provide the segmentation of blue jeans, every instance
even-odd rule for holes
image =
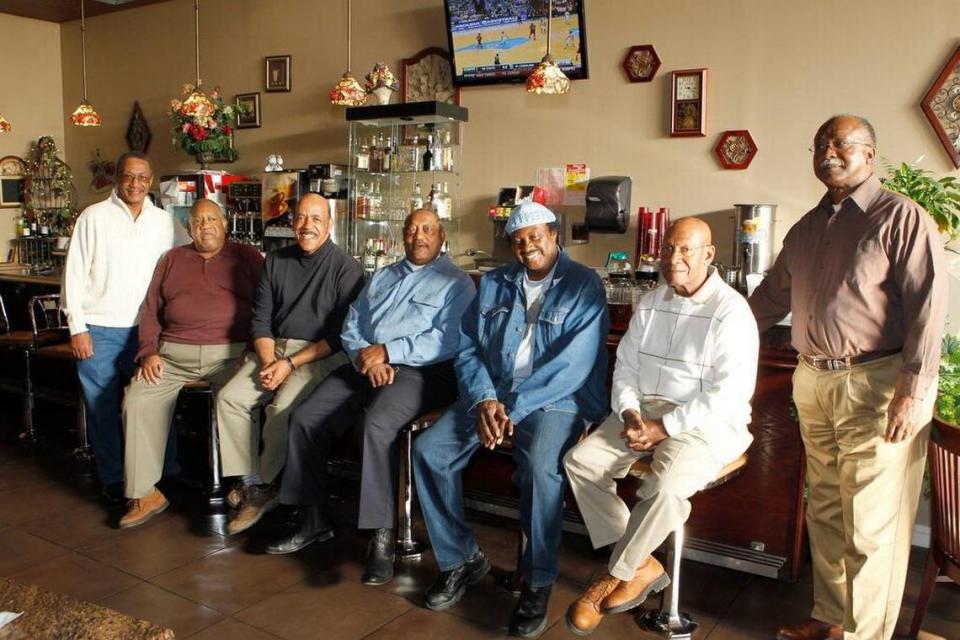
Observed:
[[[138,327],[123,328],[88,326],[94,353],[91,358],[77,361],[77,370],[86,410],[87,433],[89,442],[92,447],[101,484],[105,486],[123,482],[123,433],[121,413],[122,394],[135,369],[134,359],[138,348]],[[163,475],[175,474],[179,469],[177,464],[176,435],[172,428],[167,444]]]
[[[553,584],[558,576],[558,553],[562,531],[562,506],[565,483],[562,464],[563,456],[576,442],[583,430],[582,420],[575,413],[538,408],[516,426],[512,439],[512,452],[517,468],[512,478],[519,490],[521,526],[528,540],[518,569],[531,587],[537,588]],[[476,430],[476,419],[459,402],[414,442],[414,469],[421,508],[440,571],[449,571],[461,565],[477,551],[478,545],[464,517],[462,472],[480,443]]]

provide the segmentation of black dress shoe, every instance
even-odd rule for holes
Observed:
[[[547,611],[552,585],[539,588],[534,588],[524,585],[517,605],[512,614],[509,627],[509,635],[528,638],[538,637],[545,629],[547,625]]]
[[[124,482],[116,482],[101,486],[101,497],[110,504],[126,504],[127,499],[124,495]]]
[[[365,570],[361,578],[361,583],[374,586],[385,584],[391,580],[394,574],[395,544],[394,530],[389,528],[381,528],[374,531],[368,544],[367,556]]]
[[[296,517],[283,537],[268,545],[264,550],[269,554],[286,554],[296,552],[314,542],[322,542],[334,538],[333,524],[324,515],[322,509],[319,505],[309,505],[300,508],[296,513]]]
[[[428,608],[435,611],[441,611],[453,606],[463,597],[467,587],[481,581],[490,570],[491,564],[480,549],[462,565],[452,570],[441,572],[434,583],[425,594],[425,603]]]

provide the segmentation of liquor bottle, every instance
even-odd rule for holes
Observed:
[[[444,170],[443,163],[443,156],[444,152],[439,133],[438,131],[433,137],[431,153],[432,163],[431,169],[439,171]]]
[[[433,153],[432,149],[433,145],[433,136],[428,134],[427,145],[422,157],[422,171],[429,171],[433,170]]]
[[[413,171],[419,171],[421,167],[421,161],[419,143],[419,135],[414,135],[411,154],[410,157],[411,163],[409,169]]]
[[[424,207],[433,211],[437,211],[436,202],[437,193],[437,189],[435,184],[431,183],[431,187]]]
[[[387,255],[385,249],[385,244],[383,238],[377,238],[375,254],[375,270],[378,270],[387,265]]]
[[[355,164],[358,171],[370,171],[370,153],[368,145],[362,144],[357,152]]]
[[[369,197],[369,219],[376,220],[382,219],[382,198],[380,190],[380,183],[378,182],[372,184],[372,191]]]
[[[410,212],[423,208],[424,204],[422,194],[419,183],[417,182],[410,200]]]
[[[19,222],[19,226],[18,235],[25,237],[30,237],[30,227],[29,220],[24,213],[20,218]]]
[[[38,236],[38,228],[36,216],[30,221],[30,226],[29,228],[31,236],[36,237]]]
[[[368,187],[366,183],[361,183],[361,185],[357,192],[355,204],[355,216],[362,219],[368,217],[369,213],[369,204]]]
[[[437,195],[436,211],[440,220],[450,220],[453,216],[453,203],[452,198],[449,194],[447,188],[447,184],[445,181],[442,186],[442,190]]]
[[[370,171],[378,174],[381,170],[381,147],[377,145],[378,141],[376,134],[371,139],[369,147],[370,157]]]
[[[369,277],[376,271],[376,257],[372,238],[368,238],[365,243],[362,265],[364,274]]]
[[[391,136],[388,136],[384,144],[382,137],[381,142],[383,143],[383,147],[381,169],[384,173],[389,173],[392,169],[392,159]]]
[[[442,168],[444,171],[453,172],[454,168],[453,155],[453,149],[451,141],[451,132],[447,129],[444,133],[443,155],[442,164]]]
[[[40,217],[38,213],[38,217],[40,220],[39,226],[40,236],[43,237],[50,237],[50,230],[48,222],[46,216]]]

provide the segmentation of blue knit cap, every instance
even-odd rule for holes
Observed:
[[[553,212],[541,204],[533,202],[524,202],[513,209],[506,224],[505,231],[509,235],[515,231],[520,229],[538,224],[547,224],[556,222],[556,217]]]

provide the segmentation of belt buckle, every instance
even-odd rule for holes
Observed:
[[[849,357],[845,357],[843,358],[833,359],[829,359],[825,361],[826,366],[828,370],[834,371],[843,370],[848,370],[850,367]]]

